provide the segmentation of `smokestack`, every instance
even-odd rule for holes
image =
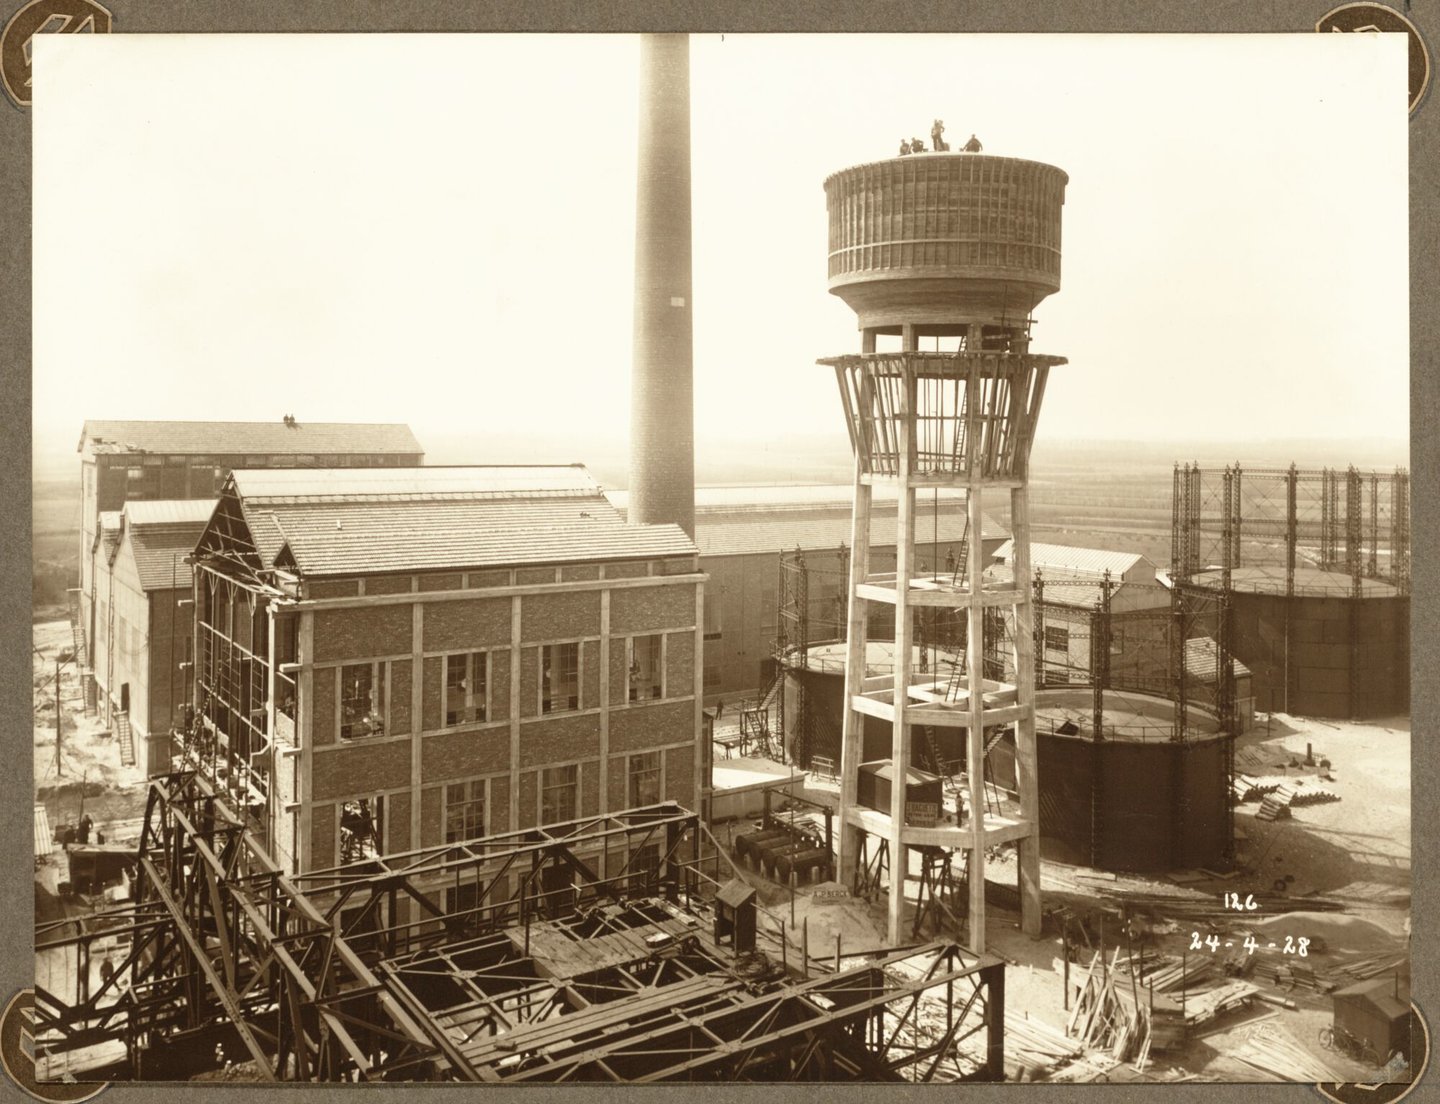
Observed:
[[[691,285],[691,206],[688,36],[683,34],[642,35],[638,156],[631,439],[628,520],[635,524],[676,523],[694,537],[693,352]]]

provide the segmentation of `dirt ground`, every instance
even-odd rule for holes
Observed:
[[[93,818],[95,828],[115,843],[137,838],[145,797],[143,773],[138,766],[122,766],[116,737],[96,712],[85,712],[79,667],[73,662],[63,663],[60,670],[61,756],[56,762],[56,657],[72,649],[71,628],[67,621],[42,622],[33,625],[32,684],[34,688],[33,775],[36,804],[44,805],[51,828],[76,824],[84,813]]]
[[[1258,801],[1236,806],[1237,870],[1228,878],[1185,880],[1183,890],[1169,879],[1123,878],[1137,892],[1183,894],[1193,903],[1219,902],[1223,893],[1274,894],[1279,884],[1295,908],[1284,912],[1237,912],[1233,922],[1175,920],[1174,931],[1156,936],[1156,950],[1177,955],[1189,947],[1193,932],[1237,935],[1253,931],[1263,950],[1273,941],[1281,955],[1287,937],[1312,941],[1304,963],[1326,972],[1355,954],[1407,954],[1410,911],[1410,725],[1405,716],[1364,724],[1265,715],[1237,743],[1237,772],[1256,777],[1282,777],[1289,788],[1322,787],[1340,796],[1338,801],[1292,807],[1290,816],[1269,822],[1256,819]],[[1291,1000],[1297,1007],[1289,1010],[1253,999],[1248,1008],[1220,1018],[1182,1050],[1151,1054],[1147,1077],[1185,1072],[1201,1080],[1258,1081],[1265,1076],[1229,1056],[1259,1023],[1280,1027],[1299,1045],[1347,1080],[1372,1080],[1374,1072],[1319,1044],[1319,1030],[1332,1024],[1332,998],[1304,987],[1283,989],[1259,980],[1260,990]],[[1007,959],[1006,1005],[1061,1031],[1068,1018],[1058,967],[1064,951],[1059,933],[1048,929],[1038,940],[1020,933],[1018,914],[991,905],[987,910],[987,951]],[[840,886],[800,887],[791,926],[789,891],[749,872],[772,916],[784,920],[797,943],[796,926],[806,932],[812,958],[833,957],[837,932],[846,954],[885,945],[885,901],[837,900],[813,892]],[[839,799],[835,781],[811,776],[804,791],[808,799],[833,806]],[[986,864],[992,881],[1014,885],[1013,852],[1003,852]],[[1309,894],[1344,903],[1341,911],[1306,910],[1302,905]],[[913,872],[906,887],[909,915],[917,887]],[[1070,882],[1084,868],[1064,867]],[[1072,965],[1072,977],[1085,968]]]

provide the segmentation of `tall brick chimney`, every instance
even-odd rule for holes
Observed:
[[[688,36],[681,33],[642,36],[638,156],[631,434],[628,519],[635,524],[676,523],[694,537],[693,335],[691,291],[691,206],[689,72]]]

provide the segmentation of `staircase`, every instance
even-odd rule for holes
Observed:
[[[114,719],[121,766],[134,766],[136,762],[136,756],[133,731],[128,713],[124,712],[116,712]]]

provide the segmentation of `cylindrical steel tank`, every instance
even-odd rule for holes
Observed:
[[[980,154],[942,153],[906,156],[854,166],[833,174],[825,182],[829,219],[829,289],[858,313],[860,328],[897,333],[903,323],[921,324],[925,333],[954,333],[973,321],[1013,325],[1023,322],[1038,302],[1061,287],[1061,211],[1068,176],[1063,170],[1040,162]]]

